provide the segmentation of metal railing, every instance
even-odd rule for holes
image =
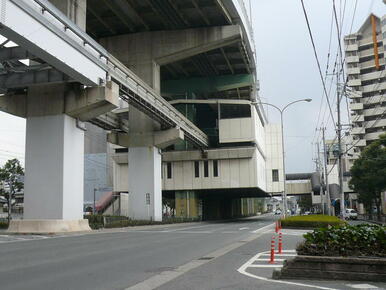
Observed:
[[[107,72],[105,78],[101,80],[101,85],[105,85],[107,81],[111,79],[117,82],[120,87],[121,98],[130,103],[154,119],[169,127],[177,127],[184,131],[186,138],[195,144],[200,147],[208,147],[208,137],[197,127],[180,113],[159,94],[157,93],[123,64],[111,55],[99,44],[88,35],[49,2],[46,0],[34,0],[30,1],[20,0],[9,0],[18,5],[28,5],[36,11],[40,11],[40,15],[57,27],[61,29],[61,37],[74,41],[84,49],[82,53]]]

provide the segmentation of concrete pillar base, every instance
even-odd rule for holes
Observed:
[[[28,220],[11,220],[7,233],[37,233],[41,234],[46,233],[61,233],[70,232],[91,231],[89,224],[87,219],[71,220],[47,219],[32,219]]]

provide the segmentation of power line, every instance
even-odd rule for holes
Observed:
[[[309,34],[313,49],[315,58],[317,63],[318,68],[320,77],[322,82],[324,92],[329,108],[332,119],[334,120],[334,119],[330,103],[328,96],[326,87],[322,73],[321,68],[321,67],[316,49],[312,33],[306,10],[304,4],[303,0],[301,0],[301,2],[305,18],[306,21]],[[334,128],[335,126],[335,120],[334,122]]]

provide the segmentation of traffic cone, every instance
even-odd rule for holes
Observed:
[[[282,254],[282,234],[280,231],[279,235],[278,248],[278,252],[276,253],[281,254]]]
[[[274,258],[275,252],[275,236],[272,236],[271,243],[270,259],[269,264],[275,264]]]

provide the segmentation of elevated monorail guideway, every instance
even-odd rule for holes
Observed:
[[[167,128],[179,128],[185,133],[185,138],[199,147],[208,147],[208,139],[206,135],[124,65],[112,56],[100,45],[83,31],[48,1],[44,0],[2,0],[0,8],[0,34],[19,45],[27,52],[44,61],[67,75],[73,80],[81,83],[86,86],[104,86],[111,80],[117,83],[120,89],[120,97],[134,106]],[[103,122],[103,118],[99,118],[97,122]]]

